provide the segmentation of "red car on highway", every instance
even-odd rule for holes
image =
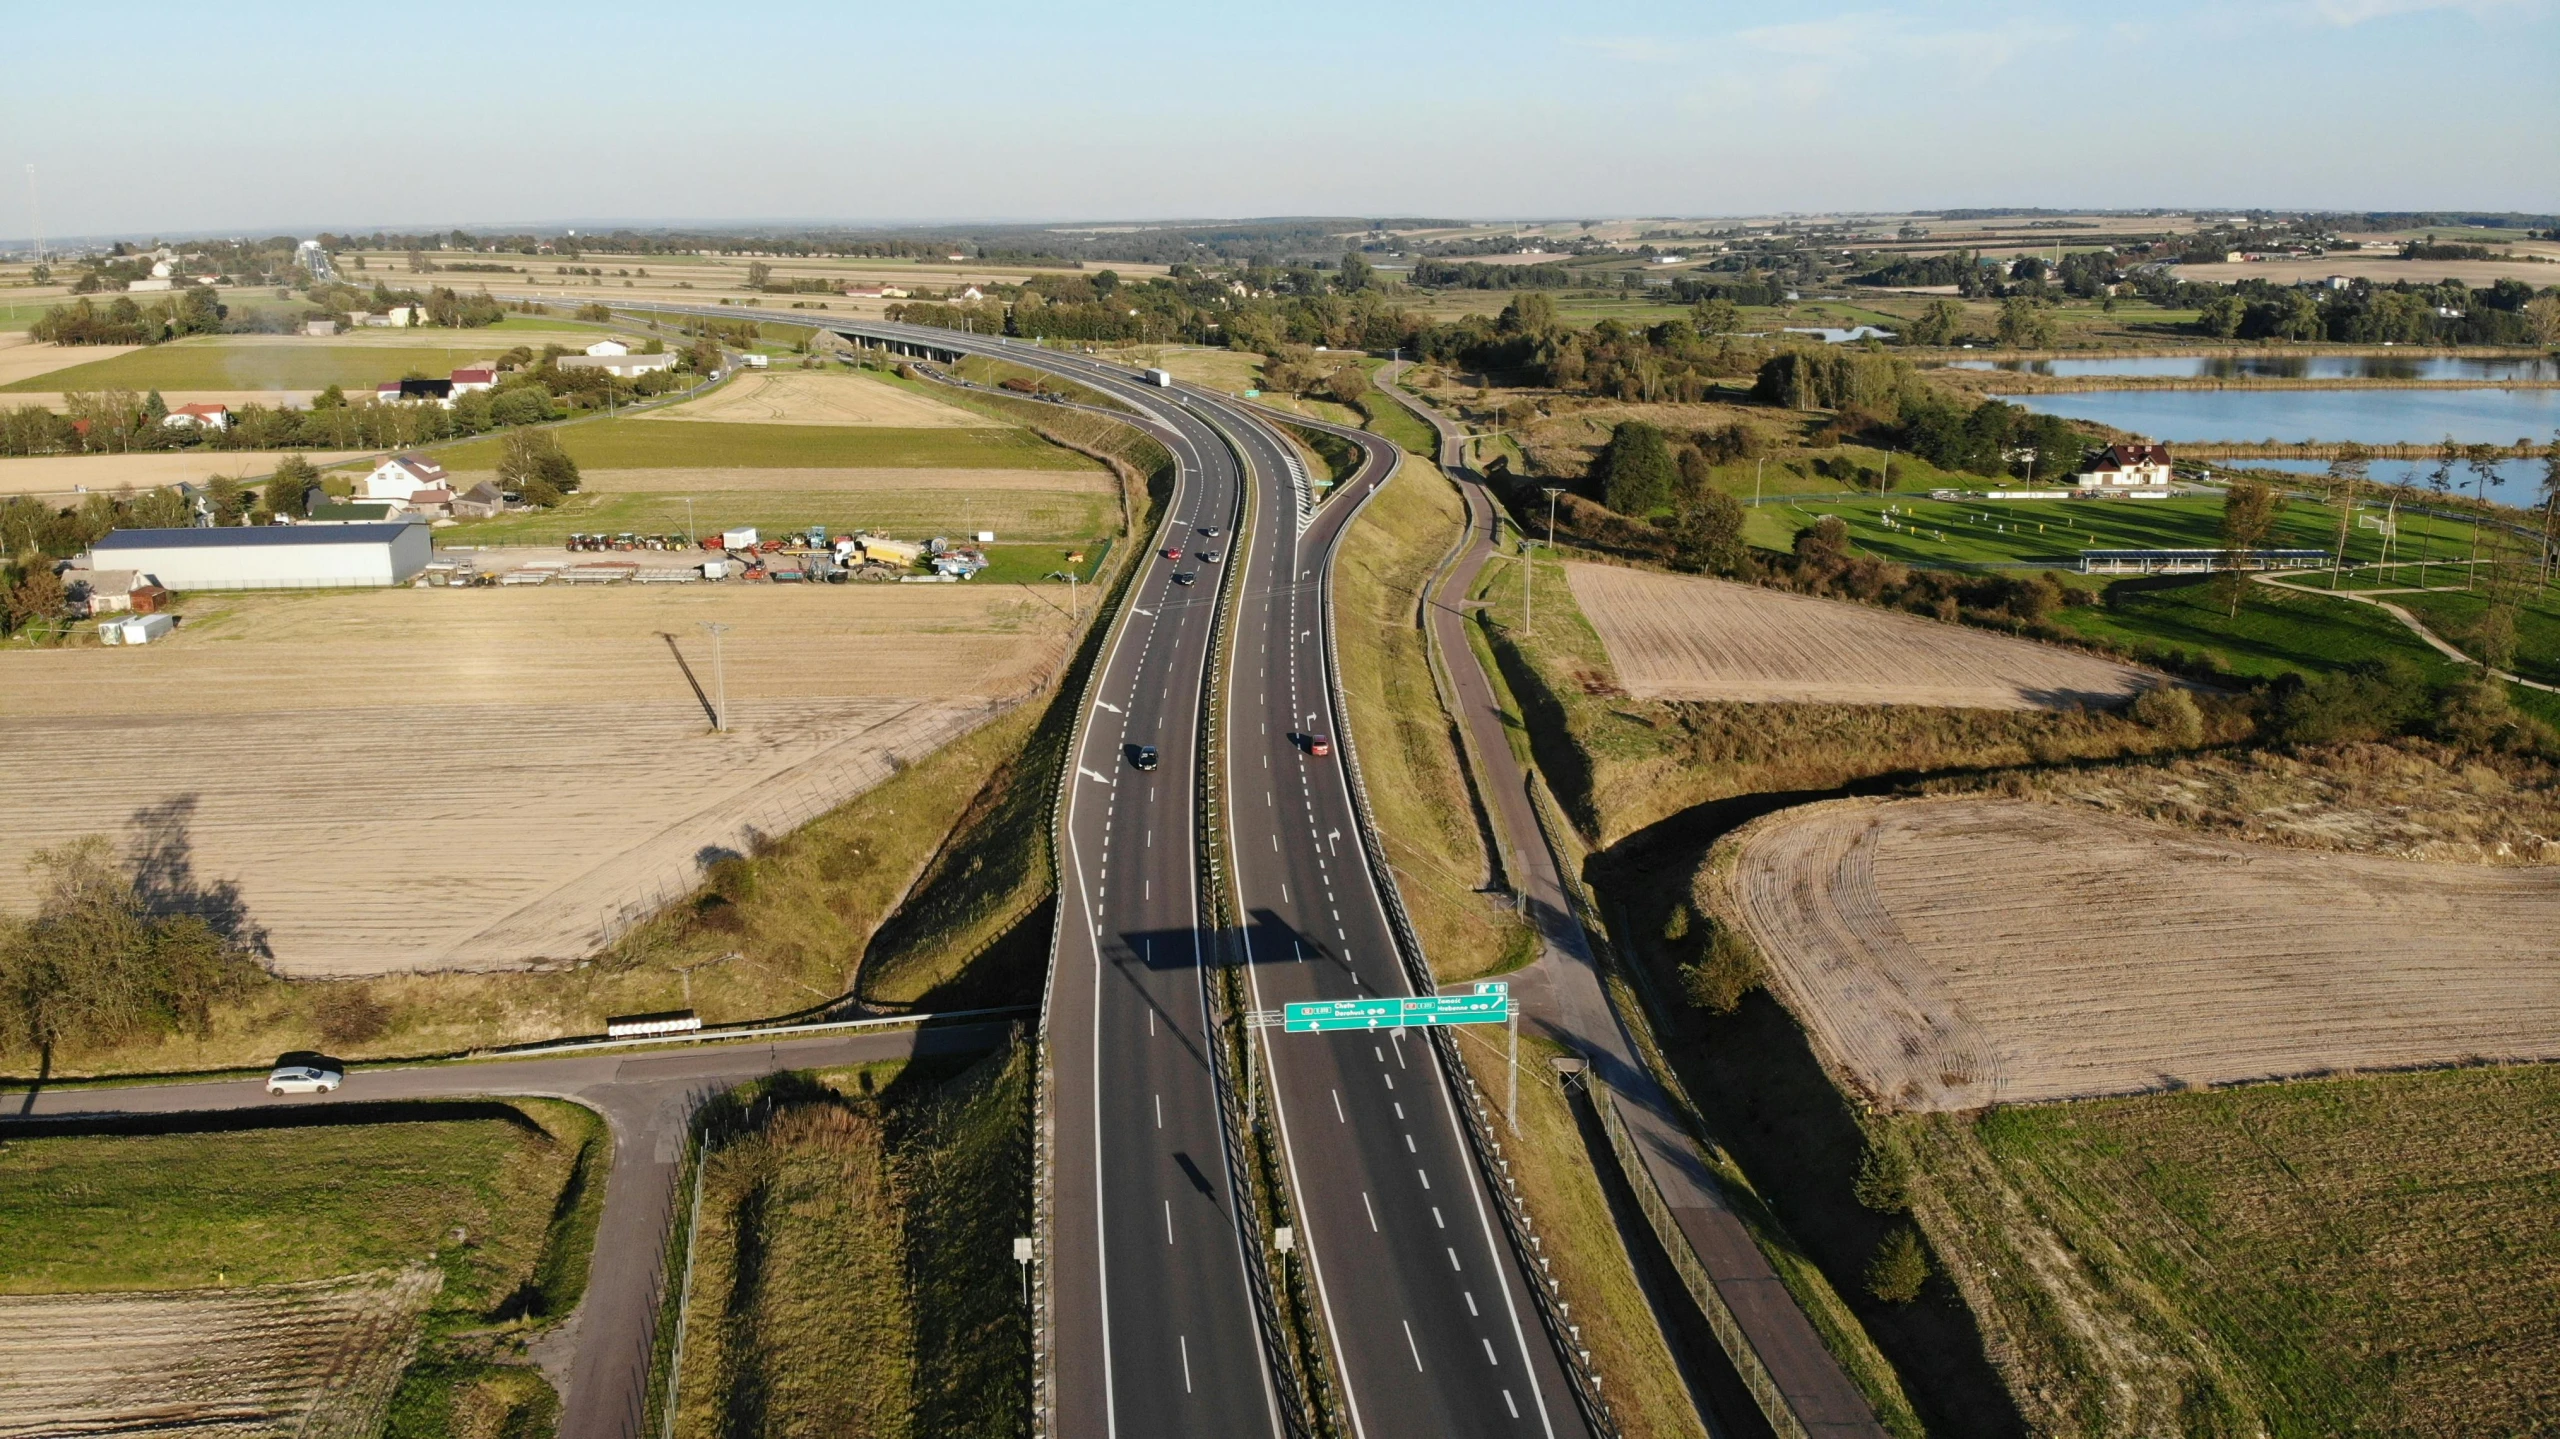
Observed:
[[[1164,550],[1163,554],[1166,559],[1172,561],[1179,561],[1182,556],[1183,552],[1178,546]]]

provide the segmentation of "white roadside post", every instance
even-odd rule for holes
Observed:
[[[1028,1268],[1033,1256],[1034,1240],[1026,1235],[1013,1238],[1012,1250],[1014,1258],[1021,1270],[1023,1287],[1023,1301],[1027,1309],[1030,1303],[1028,1284]]]

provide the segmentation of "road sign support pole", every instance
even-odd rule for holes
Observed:
[[[1509,1006],[1509,1057],[1507,1111],[1508,1124],[1516,1138],[1517,1123],[1519,1036],[1518,1005],[1514,1003]]]

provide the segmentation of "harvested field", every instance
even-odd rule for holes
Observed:
[[[991,426],[974,429],[709,422],[669,425],[638,417],[621,417],[567,425],[557,431],[562,445],[585,470],[743,468],[927,468],[1064,470],[1105,470],[1097,462],[1046,441],[1027,430]],[[459,474],[496,469],[503,442],[495,436],[469,440],[436,453],[444,467]]]
[[[378,1432],[393,1389],[417,1343],[419,1322],[442,1280],[437,1270],[416,1268],[297,1284],[172,1292],[0,1297],[0,1436],[148,1434],[207,1439],[260,1439],[283,1432],[318,1439],[366,1439]]]
[[[30,341],[24,334],[0,336],[0,388],[76,366],[129,354],[143,347],[133,346],[64,346]]]
[[[1711,907],[1739,919],[1765,950],[1772,983],[1841,1080],[1889,1108],[1924,1111],[2181,1088],[2342,1070],[2560,1058],[2560,958],[2547,939],[2560,923],[2560,869],[2457,865],[2284,849],[2194,834],[2146,821],[2030,802],[1970,799],[1816,806],[1787,812],[1743,830],[1729,869],[1710,866]]]
[[[814,589],[685,587],[236,595],[191,603],[177,636],[145,650],[77,648],[0,656],[0,907],[24,908],[33,897],[21,862],[31,850],[86,832],[114,833],[141,842],[170,890],[263,934],[280,971],[297,976],[508,968],[581,956],[637,915],[692,888],[704,864],[844,801],[1035,689],[1063,660],[1067,617],[1016,588],[860,587]],[[732,733],[708,733],[711,657],[698,621],[731,624],[723,648]]]
[[[1576,601],[1604,642],[1619,683],[1640,699],[1923,705],[1958,708],[2067,709],[2113,705],[2160,681],[2160,676],[2067,650],[1852,603],[1800,596],[1712,579],[1666,575],[1611,566],[1572,563],[1563,567]]]
[[[275,390],[210,389],[162,389],[163,402],[172,408],[191,403],[221,404],[236,409],[251,405],[274,407],[307,408],[320,391],[308,389]],[[29,404],[60,411],[67,408],[68,395],[63,392],[13,392],[6,403],[11,407]]]
[[[270,474],[280,457],[277,453],[251,451],[154,453],[0,458],[0,495],[71,496],[84,491],[110,493],[128,487],[140,491],[185,482],[201,482],[214,474],[255,479]],[[313,464],[323,466],[360,457],[359,452],[303,452]]]
[[[1109,472],[1099,469],[1069,471],[971,468],[704,468],[700,469],[608,469],[583,471],[581,493],[707,493],[801,494],[957,491],[970,493],[992,491],[1115,493],[1118,484]]]
[[[703,397],[642,416],[654,420],[772,424],[930,428],[1003,428],[1000,423],[874,378],[855,373],[749,371]]]

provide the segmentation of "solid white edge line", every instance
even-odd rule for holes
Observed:
[[[1499,1275],[1510,1271],[1501,1243],[1495,1237],[1484,1195],[1484,1181],[1460,1122],[1451,1092],[1455,1077],[1447,1073],[1436,1045],[1432,1048],[1435,1066],[1442,1068],[1439,1090],[1450,1129],[1464,1164],[1488,1251]],[[1506,1279],[1501,1289],[1544,1434],[1553,1439],[1555,1428],[1528,1344],[1511,1285]],[[1321,565],[1318,600],[1325,626],[1331,629],[1335,613],[1332,593],[1334,552],[1362,506],[1355,505],[1333,532]],[[1383,921],[1384,897],[1378,893],[1360,827],[1355,823],[1350,838],[1362,848],[1363,872]],[[1333,769],[1346,814],[1359,814],[1350,789],[1347,770],[1338,764]],[[1363,504],[1395,476],[1392,468],[1363,497]],[[1524,1268],[1519,1272],[1524,1283],[1537,1282]],[[1396,468],[1400,469],[1403,457],[1399,452]]]

